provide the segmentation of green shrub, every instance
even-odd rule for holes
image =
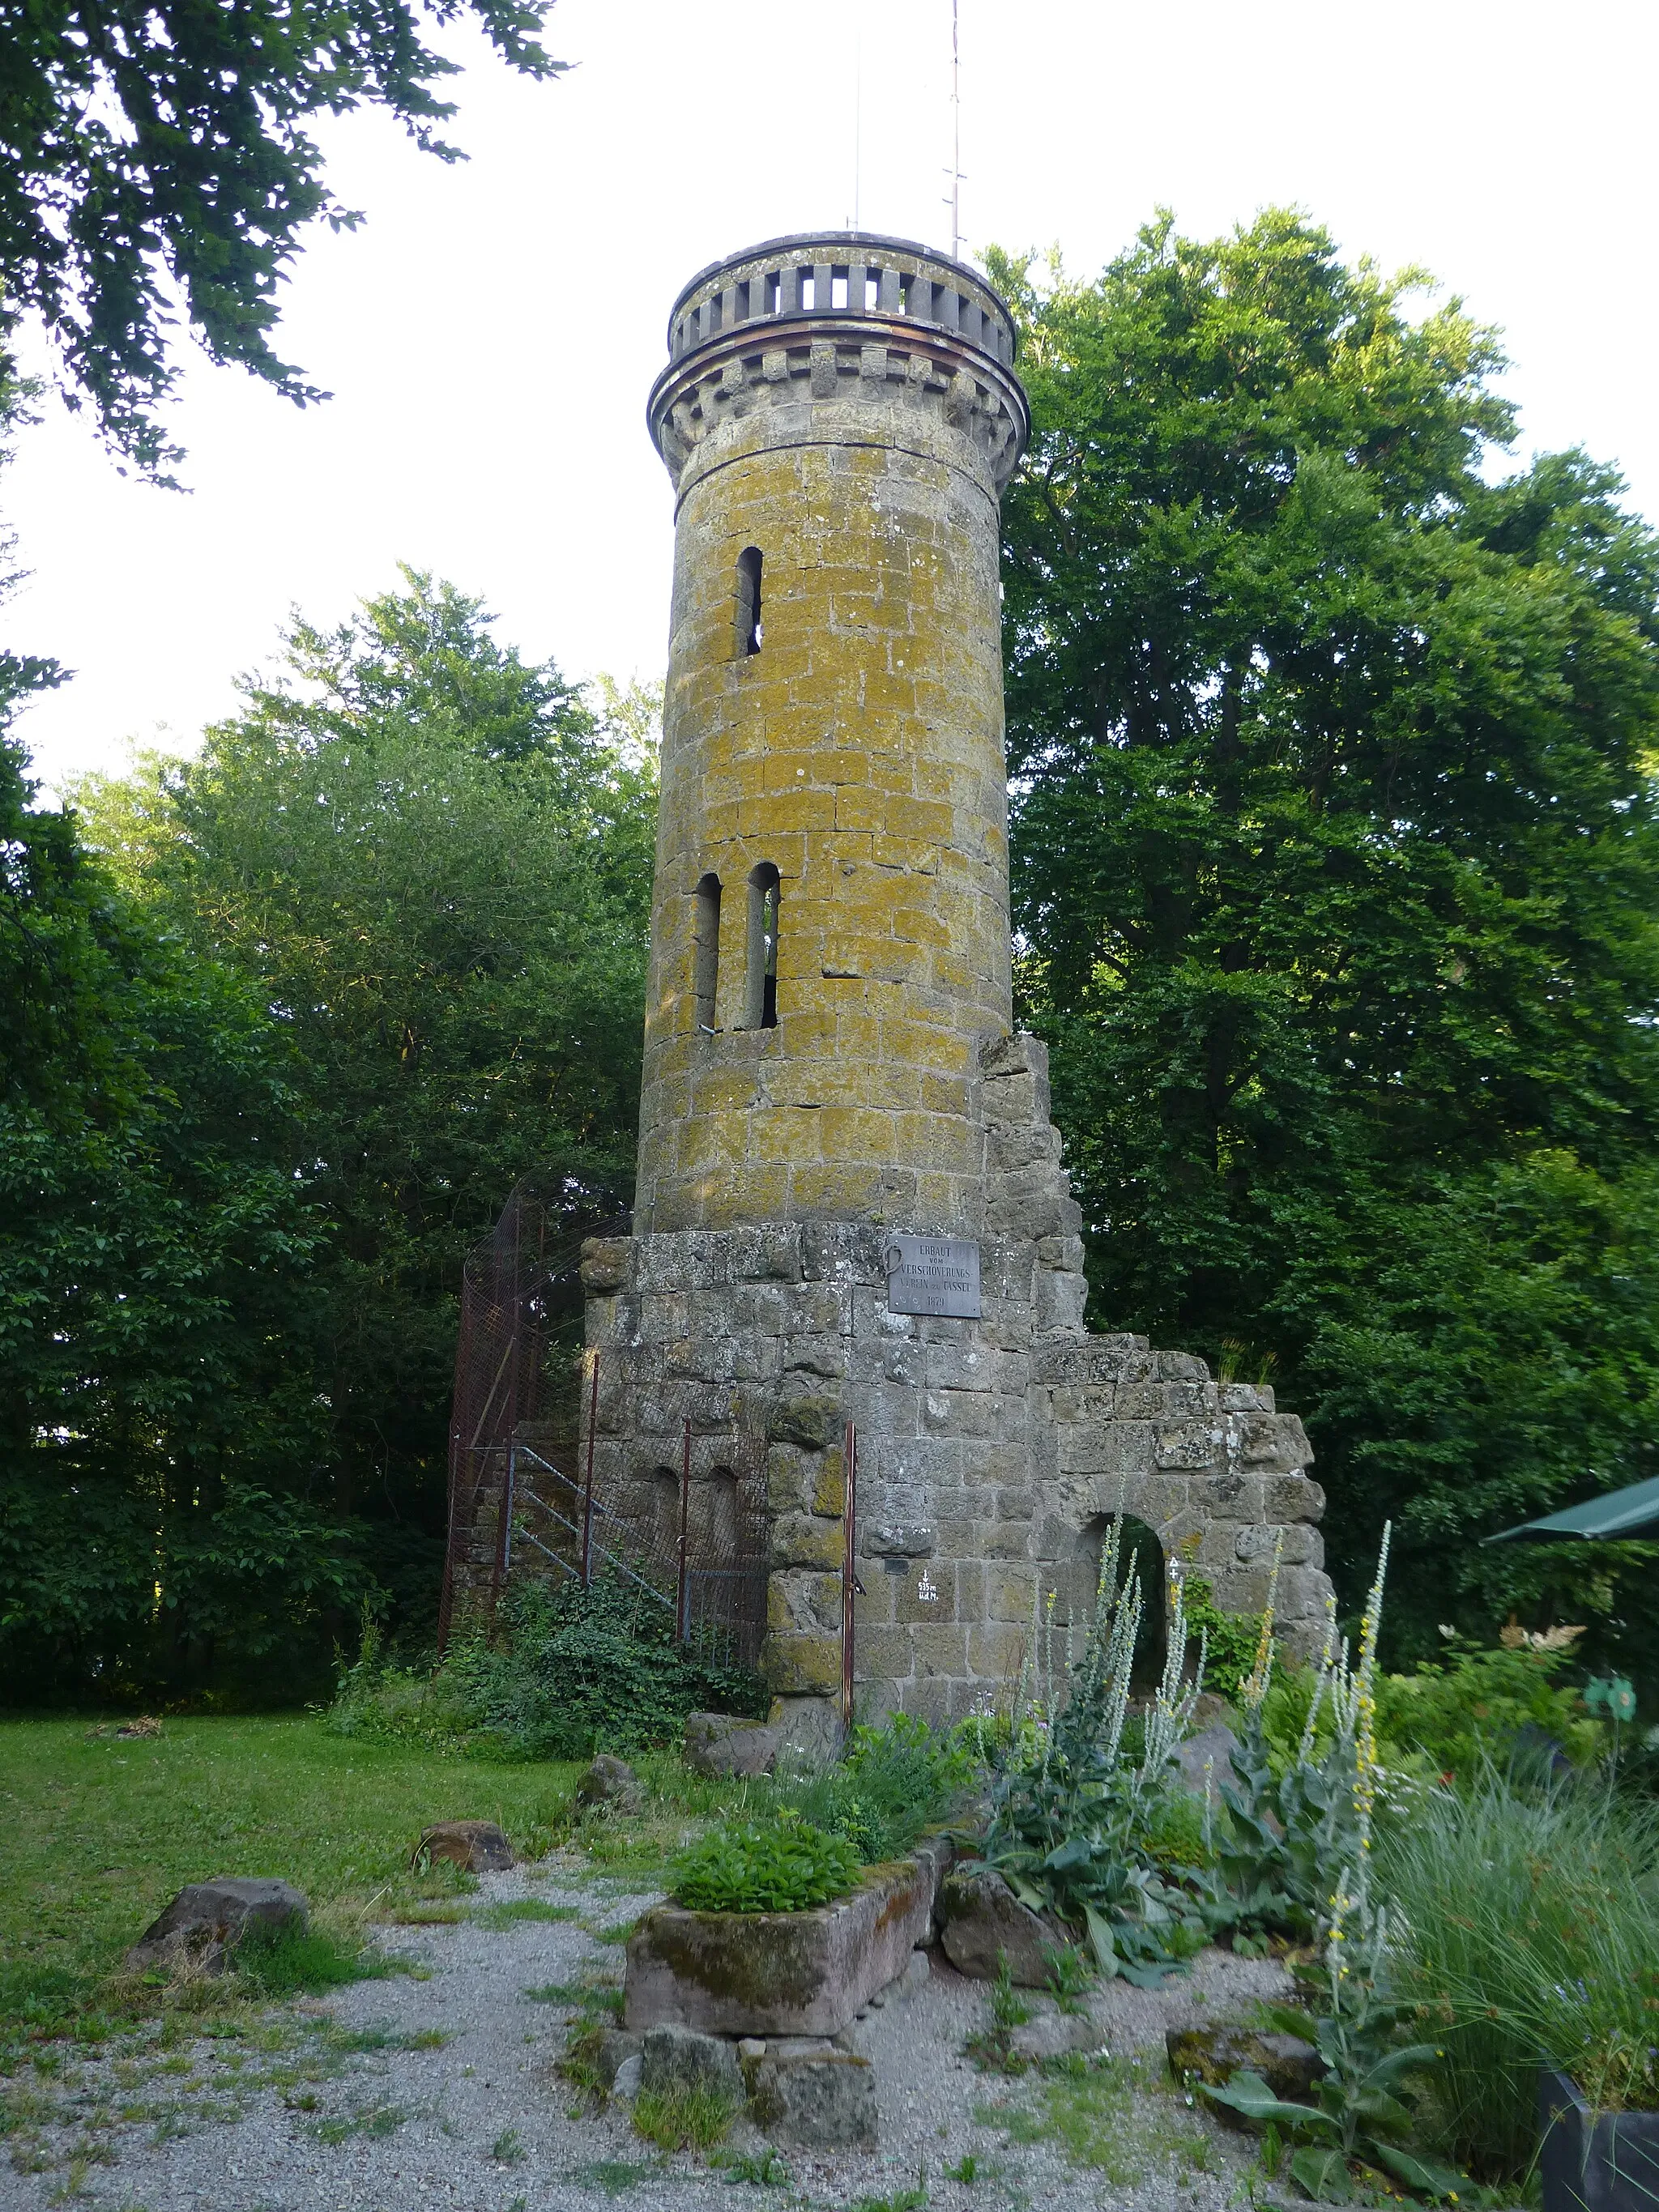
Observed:
[[[1214,1604],[1212,1583],[1206,1577],[1189,1569],[1182,1577],[1188,1633],[1194,1644],[1201,1633],[1205,1644],[1205,1686],[1229,1702],[1237,1699],[1242,1686],[1255,1663],[1263,1621],[1261,1613],[1224,1613]]]
[[[1534,1741],[1559,1744],[1574,1765],[1585,1765],[1601,1755],[1607,1741],[1602,1724],[1590,1717],[1577,1691],[1553,1679],[1571,1659],[1571,1650],[1483,1649],[1454,1638],[1443,1662],[1423,1662],[1411,1676],[1386,1675],[1380,1685],[1378,1724],[1382,1738],[1424,1754],[1437,1772],[1465,1783],[1476,1779],[1488,1759],[1503,1765]]]
[[[459,1680],[449,1670],[403,1667],[384,1659],[379,1627],[365,1618],[357,1661],[339,1673],[335,1698],[325,1721],[330,1733],[348,1737],[373,1739],[444,1753],[462,1748],[479,1717]]]
[[[1659,2005],[1659,1810],[1576,1777],[1535,1792],[1492,1769],[1469,1790],[1428,1792],[1417,1818],[1382,1839],[1376,1873],[1395,1911],[1399,1990],[1416,2002],[1447,2057],[1438,2083],[1448,2145],[1485,2179],[1509,2179],[1526,2172],[1535,2148],[1535,2068],[1545,2060],[1577,2077],[1595,2105],[1659,2108],[1654,2047]]]
[[[522,1583],[501,1607],[505,1635],[490,1644],[474,1644],[457,1656],[453,1671],[466,1686],[490,1733],[514,1756],[580,1759],[599,1748],[630,1750],[676,1741],[689,1711],[707,1709],[745,1714],[763,1713],[770,1699],[756,1675],[703,1660],[694,1649],[674,1643],[670,1613],[642,1592],[616,1581],[592,1585]]]
[[[828,1835],[786,1807],[768,1820],[716,1829],[674,1861],[674,1894],[684,1905],[695,1910],[724,1911],[784,1911],[803,1910],[823,1904],[853,1888],[861,1865],[857,1850],[843,1837]]]
[[[921,1718],[898,1712],[879,1728],[855,1728],[841,1762],[796,1782],[781,1784],[781,1796],[809,1823],[851,1844],[863,1864],[904,1857],[925,1833],[947,1822],[972,1790],[978,1772],[977,1738],[963,1738],[957,1730],[937,1735]]]
[[[1140,1831],[1140,1842],[1149,1863],[1168,1875],[1179,1875],[1205,1867],[1214,1856],[1204,1801],[1182,1787],[1157,1793],[1147,1804]]]
[[[678,1739],[688,1712],[703,1708],[754,1716],[767,1710],[767,1692],[753,1674],[718,1663],[674,1641],[671,1613],[647,1594],[617,1580],[593,1584],[520,1583],[503,1598],[494,1636],[463,1638],[437,1671],[424,1679],[409,1670],[379,1666],[372,1631],[365,1634],[363,1656],[343,1674],[327,1723],[336,1733],[373,1736],[506,1759],[581,1759],[601,1748],[630,1752]]]
[[[1567,1650],[1486,1649],[1451,1638],[1445,1660],[1422,1663],[1413,1674],[1378,1676],[1376,1731],[1384,1767],[1414,1769],[1425,1776],[1474,1781],[1489,1762],[1503,1765],[1532,1748],[1559,1745],[1574,1765],[1585,1765],[1601,1755],[1608,1745],[1606,1728],[1589,1716],[1577,1692],[1553,1679],[1572,1656]],[[1289,1759],[1300,1736],[1315,1683],[1312,1668],[1285,1668],[1276,1678],[1264,1705],[1264,1727],[1276,1765]]]

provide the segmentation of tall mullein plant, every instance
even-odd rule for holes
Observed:
[[[1291,1856],[1279,1800],[1281,1783],[1273,1771],[1263,1711],[1275,1667],[1274,1620],[1283,1545],[1282,1530],[1275,1544],[1267,1601],[1253,1665],[1239,1688],[1242,1732],[1228,1754],[1228,1772],[1206,1778],[1206,1835],[1213,1869],[1206,1911],[1212,1929],[1261,1942],[1270,1931],[1297,1925],[1306,1918],[1292,1893]],[[1211,1788],[1217,1784],[1226,1818],[1217,1835]]]
[[[1055,1593],[1036,1598],[1031,1641],[1016,1699],[1016,1736],[1024,1723],[1039,1732],[1042,1745],[1040,1771],[1045,1785],[1063,1767],[1130,1808],[1143,1808],[1158,1793],[1187,1733],[1202,1686],[1206,1646],[1203,1637],[1191,1681],[1185,1680],[1185,1655],[1189,1640],[1182,1575],[1171,1568],[1166,1594],[1166,1638],[1162,1678],[1144,1714],[1142,1756],[1133,1765],[1122,1758],[1122,1740],[1131,1698],[1133,1662],[1146,1608],[1138,1569],[1132,1565],[1122,1580],[1122,1516],[1111,1521],[1104,1539],[1093,1611],[1081,1653],[1072,1661],[1070,1625],[1057,1626]]]
[[[1259,1941],[1274,1932],[1317,1937],[1336,1869],[1360,1856],[1359,1807],[1363,1802],[1367,1834],[1378,1773],[1374,1736],[1376,1648],[1387,1546],[1364,1621],[1358,1668],[1351,1666],[1348,1645],[1337,1634],[1334,1597],[1328,1597],[1324,1633],[1301,1738],[1293,1760],[1276,1772],[1266,1732],[1265,1706],[1274,1669],[1273,1624],[1279,1552],[1278,1547],[1255,1665],[1241,1687],[1242,1729],[1218,1791],[1228,1816],[1216,1845],[1217,1877],[1207,1907],[1213,1927]],[[1356,1776],[1367,1778],[1357,1792]]]
[[[1337,1635],[1334,1595],[1327,1595],[1324,1633],[1304,1723],[1294,1760],[1272,1784],[1269,1801],[1280,1841],[1275,1847],[1275,1874],[1291,1908],[1289,1924],[1303,1934],[1315,1934],[1330,1883],[1331,1868],[1352,1856],[1358,1732],[1362,1711],[1374,1712],[1375,1639],[1381,1604],[1381,1574],[1386,1570],[1387,1534],[1363,1633],[1360,1671],[1366,1686],[1362,1698],[1346,1639]],[[1375,1801],[1375,1745],[1372,1740],[1368,1802]]]
[[[1120,1584],[1123,1527],[1120,1516],[1110,1523],[1103,1540],[1093,1611],[1081,1655],[1071,1664],[1069,1622],[1063,1639],[1064,1656],[1056,1664],[1055,1592],[1042,1599],[1042,1635],[1032,1644],[1041,1657],[1036,1702],[1044,1726],[1045,1763],[1060,1757],[1079,1773],[1116,1774],[1128,1706],[1133,1657],[1144,1613],[1144,1598],[1134,1567]]]
[[[1376,1656],[1389,1540],[1386,1527],[1377,1570],[1363,1620],[1357,1665],[1329,1629],[1296,1774],[1324,1785],[1324,1796],[1310,1791],[1310,1830],[1319,1887],[1317,1929],[1325,2002],[1313,2017],[1289,2008],[1263,2008],[1265,2023],[1314,2039],[1325,2069],[1313,2105],[1282,2103],[1260,2076],[1246,2069],[1205,2094],[1265,2127],[1272,2124],[1296,2145],[1290,2164],[1293,2179],[1316,2201],[1348,2201],[1354,2163],[1381,2170],[1414,2194],[1457,2201],[1460,2178],[1410,2146],[1415,2119],[1404,2082],[1433,2066],[1441,2055],[1431,2045],[1401,2045],[1399,2031],[1404,2009],[1387,1989],[1389,1933],[1388,1907],[1373,1897],[1370,1874],[1372,1826],[1381,1771],[1375,1733]],[[1322,1759],[1314,1760],[1318,1712],[1328,1704],[1333,1735]]]
[[[1024,1902],[1086,1934],[1103,1971],[1147,1982],[1159,1978],[1173,1962],[1166,1941],[1185,1903],[1160,1881],[1144,1842],[1147,1821],[1164,1788],[1202,1685],[1203,1649],[1193,1681],[1183,1679],[1188,1628],[1180,1577],[1170,1576],[1164,1674],[1145,1714],[1141,1754],[1132,1759],[1123,1748],[1134,1653],[1145,1601],[1137,1572],[1122,1573],[1121,1516],[1115,1517],[1105,1539],[1093,1613],[1080,1652],[1072,1658],[1070,1630],[1056,1626],[1054,1596],[1039,1597],[1016,1703],[1014,1751],[999,1778],[985,1850]]]
[[[1330,1674],[1330,1694],[1335,1733],[1331,1757],[1350,1777],[1346,1805],[1335,1797],[1322,1834],[1323,1872],[1334,1875],[1321,1914],[1322,1953],[1334,2016],[1374,1993],[1387,1948],[1387,1908],[1371,1899],[1370,1869],[1373,1821],[1380,1765],[1375,1733],[1376,1652],[1391,1529],[1385,1526],[1377,1569],[1363,1620],[1358,1667],[1349,1671],[1345,1646],[1341,1662]]]
[[[1184,1577],[1173,1565],[1169,1572],[1166,1595],[1167,1628],[1164,1669],[1155,1698],[1145,1715],[1143,1758],[1135,1776],[1134,1794],[1138,1802],[1144,1803],[1164,1784],[1188,1729],[1202,1688],[1208,1638],[1200,1632],[1199,1653],[1190,1681],[1185,1680],[1185,1656],[1189,1638],[1185,1607]]]

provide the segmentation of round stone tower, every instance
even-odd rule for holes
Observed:
[[[1012,1031],[998,563],[1000,497],[1028,434],[1009,312],[976,272],[918,246],[859,233],[780,240],[710,266],[676,301],[648,424],[676,489],[676,556],[634,1233],[584,1248],[590,1382],[584,1516],[602,1510],[612,1553],[657,1578],[676,1569],[682,1634],[700,1590],[759,1662],[798,1742],[827,1740],[848,1700],[944,1718],[994,1705],[1007,1692],[1046,1592],[1079,1619],[1092,1609],[1102,1529],[1120,1510],[1202,1576],[1223,1608],[1259,1608],[1277,1560],[1279,1624],[1294,1650],[1317,1644],[1326,1598],[1307,1438],[1263,1386],[1213,1381],[1200,1359],[1085,1329],[1082,1227],[1050,1118],[1044,1046]]]
[[[981,276],[920,246],[860,234],[783,238],[710,266],[686,285],[669,316],[670,362],[650,395],[648,424],[676,488],[676,550],[635,1218],[641,1231],[827,1218],[860,1219],[966,1237],[983,1231],[983,1156],[975,1099],[981,1045],[1012,1022],[998,560],[1000,493],[1023,450],[1028,422],[1009,312]]]

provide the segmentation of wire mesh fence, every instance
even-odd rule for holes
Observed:
[[[449,1443],[447,1540],[439,1626],[440,1648],[446,1644],[459,1613],[492,1611],[511,1565],[514,1462],[522,1443],[557,1465],[580,1448],[583,1297],[580,1277],[580,1246],[590,1235],[625,1232],[628,1222],[568,1177],[544,1172],[527,1176],[515,1186],[494,1230],[472,1249],[465,1263]]]
[[[580,1249],[587,1237],[627,1233],[627,1218],[605,1213],[562,1178],[529,1176],[515,1188],[494,1231],[469,1256],[465,1271],[449,1450],[449,1527],[440,1620],[440,1650],[462,1620],[487,1625],[510,1577],[530,1573],[559,1583],[618,1577],[635,1590],[671,1634],[713,1663],[755,1667],[764,1629],[766,1592],[765,1441],[741,1427],[711,1436],[684,1423],[679,1436],[663,1438],[661,1463],[596,1481],[594,1435],[599,1395],[599,1353],[583,1352]]]

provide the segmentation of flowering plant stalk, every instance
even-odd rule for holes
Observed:
[[[1346,1647],[1328,1632],[1314,1708],[1328,1698],[1334,1724],[1334,1741],[1321,1765],[1326,1788],[1318,1817],[1310,1826],[1320,1887],[1318,1930],[1326,2009],[1314,2020],[1292,2008],[1264,2008],[1264,2016],[1282,2032],[1313,2038],[1325,2067],[1313,2106],[1284,2102],[1254,2073],[1242,2072],[1205,2094],[1265,2126],[1271,2123],[1297,2144],[1290,2166],[1294,2179],[1317,2201],[1345,2201],[1352,2195],[1351,2165],[1358,2160],[1381,2171],[1413,2193],[1456,2203],[1462,2178],[1405,2145],[1415,2119],[1403,2085],[1407,2077],[1431,2069],[1441,2055],[1431,2044],[1400,2044],[1400,2024],[1409,2008],[1391,1999],[1387,1986],[1389,1935],[1387,1909],[1371,1896],[1370,1847],[1378,1771],[1375,1723],[1376,1668],[1390,1533],[1385,1528],[1378,1567],[1362,1624],[1358,1664],[1350,1668]],[[1303,1741],[1310,1774],[1313,1739],[1312,1715]]]
[[[1028,1906],[1043,1910],[1086,1937],[1101,1971],[1150,1986],[1202,1941],[1200,1915],[1184,1893],[1159,1878],[1146,1845],[1147,1824],[1170,1786],[1171,1771],[1202,1685],[1203,1647],[1191,1683],[1183,1677],[1188,1629],[1179,1576],[1170,1576],[1163,1676],[1145,1716],[1143,1744],[1138,1759],[1125,1750],[1133,1660],[1146,1605],[1138,1572],[1122,1563],[1122,1514],[1106,1532],[1092,1618],[1074,1663],[1060,1653],[1054,1594],[1039,1599],[1015,1708],[1015,1752],[998,1778],[985,1853]]]

